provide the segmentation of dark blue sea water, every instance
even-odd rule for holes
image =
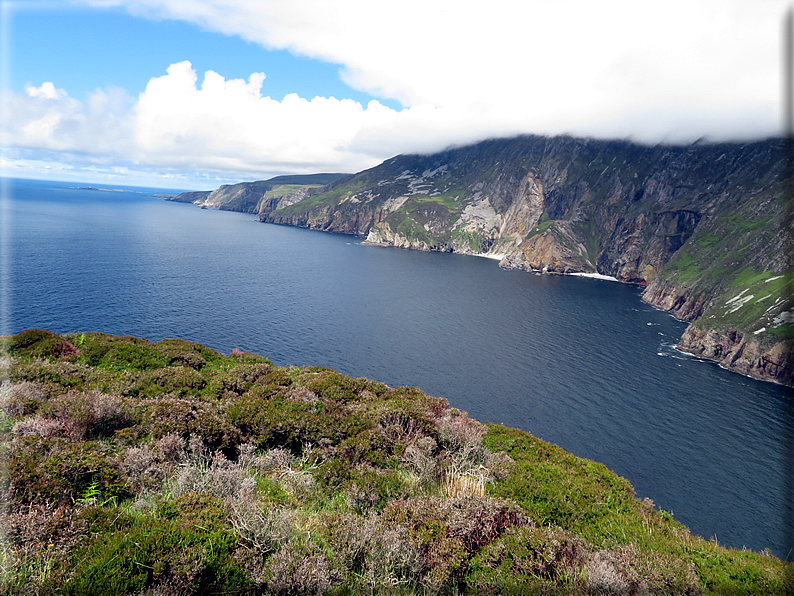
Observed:
[[[677,352],[673,348],[685,325],[641,302],[638,287],[591,279],[537,275],[500,269],[495,261],[476,257],[361,246],[356,238],[259,223],[253,215],[206,210],[153,198],[153,188],[130,193],[81,190],[71,183],[5,180],[9,191],[0,205],[2,218],[4,334],[38,326],[58,332],[94,331],[141,336],[154,341],[171,336],[200,342],[226,353],[235,348],[264,354],[278,364],[319,365],[392,384],[417,386],[480,419],[521,428],[577,454],[604,463],[633,483],[639,496],[648,497],[700,535],[734,547],[769,548],[783,557],[790,550],[784,537],[785,453],[791,437],[785,420],[793,398],[791,390],[753,380]]]

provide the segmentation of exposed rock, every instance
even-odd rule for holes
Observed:
[[[779,342],[768,349],[763,349],[760,343],[748,338],[746,334],[735,331],[721,333],[712,329],[704,329],[694,325],[689,325],[678,344],[678,348],[700,357],[716,361],[722,366],[746,375],[787,385],[792,385],[792,370],[794,370],[794,350],[784,342]]]

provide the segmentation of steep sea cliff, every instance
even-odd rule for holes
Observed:
[[[791,230],[785,227],[782,141],[774,139],[749,143],[699,143],[688,146],[645,146],[627,142],[555,137],[525,136],[491,140],[430,155],[400,155],[353,176],[339,177],[325,186],[291,187],[288,199],[270,200],[255,188],[246,210],[230,200],[212,206],[259,213],[261,221],[363,236],[367,243],[423,250],[499,256],[503,267],[551,273],[596,273],[645,286],[643,300],[691,323],[678,347],[751,376],[791,385],[793,364],[794,304],[792,297]],[[184,194],[180,200],[202,202]]]

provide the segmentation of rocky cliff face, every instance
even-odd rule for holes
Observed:
[[[642,298],[684,320],[701,322],[682,339],[681,347],[750,374],[789,384],[791,376],[768,364],[783,359],[780,369],[792,369],[791,349],[794,321],[773,318],[794,308],[789,291],[793,264],[785,257],[791,247],[791,230],[783,226],[782,141],[646,147],[628,142],[529,136],[493,140],[429,155],[402,155],[348,178],[308,192],[301,200],[258,205],[261,221],[360,235],[369,243],[407,248],[500,256],[502,267],[561,273],[586,272],[609,275],[625,282],[648,285]],[[759,354],[752,367],[741,358],[723,358],[731,349],[713,350],[714,335],[699,333],[704,329],[738,341],[744,355]],[[762,303],[729,302],[739,291],[751,289]]]
[[[762,343],[741,332],[733,330],[723,333],[691,324],[686,330],[679,343],[679,348],[700,357],[713,360],[725,367],[749,376],[769,380],[792,386],[792,346],[783,341],[778,342],[770,347],[764,347]]]

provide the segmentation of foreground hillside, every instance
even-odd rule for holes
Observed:
[[[691,324],[678,347],[746,374],[789,385],[794,381],[794,272],[791,230],[785,227],[787,214],[783,175],[783,140],[775,139],[750,143],[699,143],[688,146],[644,146],[628,142],[556,137],[524,136],[491,140],[430,155],[399,155],[376,167],[305,192],[300,200],[262,201],[255,210],[262,221],[358,235],[370,243],[407,248],[500,256],[502,267],[557,273],[586,272],[612,276],[621,281],[646,285],[643,299]]]
[[[3,338],[5,379],[0,387],[0,443],[4,455],[1,594],[147,595],[228,594],[786,594],[788,568],[772,555],[726,549],[694,536],[668,514],[635,497],[630,483],[597,463],[578,458],[527,433],[497,425],[486,425],[416,389],[351,378],[324,368],[276,367],[262,356],[235,352],[227,357],[198,344],[175,339],[158,342],[93,333],[60,336],[38,329]]]

